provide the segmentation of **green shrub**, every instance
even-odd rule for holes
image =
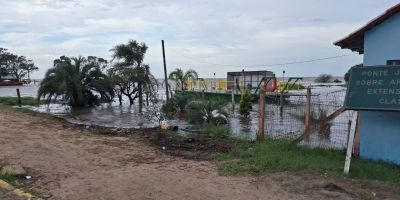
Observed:
[[[162,108],[161,109],[164,114],[170,115],[174,114],[178,112],[185,112],[187,106],[191,99],[193,99],[192,95],[185,94],[183,93],[179,93],[174,95],[162,106]]]
[[[249,92],[249,90],[245,89],[241,96],[241,97],[239,105],[239,113],[244,116],[247,117],[249,116],[250,112],[252,109],[252,103],[253,99]]]
[[[217,125],[224,124],[228,123],[227,122],[228,113],[225,110],[225,108],[226,102],[221,100],[197,100],[189,103],[188,108],[187,106],[189,113],[189,123],[194,124],[204,124],[202,123]]]

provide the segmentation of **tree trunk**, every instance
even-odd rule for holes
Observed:
[[[134,99],[130,96],[128,96],[130,104],[131,105],[135,104],[134,103]]]
[[[146,93],[146,105],[149,106],[149,93]]]
[[[122,95],[118,95],[118,98],[120,106],[122,106]]]
[[[143,101],[143,97],[142,84],[140,81],[138,85],[139,99],[139,113],[142,113]]]

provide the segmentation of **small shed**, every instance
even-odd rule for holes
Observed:
[[[276,75],[274,73],[270,71],[263,70],[261,71],[249,71],[229,72],[227,74],[227,83],[228,81],[227,88],[229,90],[236,89],[235,87],[237,82],[241,88],[242,87],[244,86],[253,89],[257,88],[257,87],[261,80],[265,77],[271,77]]]
[[[334,43],[342,48],[349,49],[364,55],[363,62],[363,67],[396,65],[400,65],[400,4],[397,4],[359,29],[342,39]],[[360,111],[360,156],[365,159],[394,163],[400,165],[400,112],[366,111]]]

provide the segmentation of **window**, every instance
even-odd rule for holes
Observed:
[[[387,63],[387,65],[392,66],[400,66],[400,60],[388,60]]]

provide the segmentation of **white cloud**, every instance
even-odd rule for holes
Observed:
[[[149,49],[146,59],[156,76],[162,77],[162,57],[160,40],[165,39],[168,67],[196,68],[204,76],[210,76],[215,72],[222,78],[228,70],[242,70],[237,67],[227,67],[212,65],[206,63],[223,63],[236,65],[278,63],[343,54],[348,52],[333,46],[333,42],[349,33],[397,2],[393,0],[382,2],[356,0],[351,2],[343,0],[331,1],[308,0],[300,1],[280,0],[252,0],[244,2],[242,0],[196,1],[175,0],[171,1],[157,0],[150,1],[140,0],[53,0],[32,0],[10,1],[0,0],[0,45],[18,54],[32,58],[41,70],[33,75],[40,78],[52,64],[53,60],[61,55],[82,56],[93,55],[109,59],[111,54],[109,51],[114,45],[126,42],[130,39],[135,39],[148,45]],[[324,73],[343,74],[350,65],[362,61],[359,56],[293,66],[274,67],[268,69],[278,72],[285,68],[289,75],[303,76]],[[355,7],[364,12],[354,12]]]

